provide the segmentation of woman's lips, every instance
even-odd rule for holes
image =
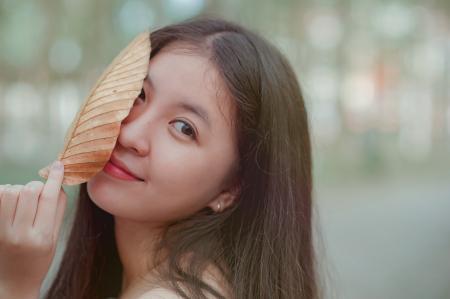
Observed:
[[[117,166],[115,165],[110,161],[108,161],[108,162],[103,169],[103,171],[114,177],[115,177],[119,179],[131,181],[143,181],[129,174]]]

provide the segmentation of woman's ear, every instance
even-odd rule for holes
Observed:
[[[208,205],[211,209],[217,213],[219,213],[223,211],[232,205],[237,200],[239,195],[240,188],[237,184],[227,190],[222,191],[215,199],[211,201]]]

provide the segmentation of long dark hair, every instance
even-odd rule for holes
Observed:
[[[295,73],[285,57],[273,46],[262,37],[234,23],[218,19],[199,18],[164,27],[151,33],[151,59],[163,48],[175,42],[182,42],[209,58],[221,76],[237,108],[237,114],[234,125],[238,138],[239,158],[239,171],[232,176],[239,191],[238,199],[232,207],[221,213],[214,213],[207,207],[186,219],[174,223],[168,227],[159,245],[160,249],[168,249],[168,271],[160,272],[162,279],[167,282],[184,298],[206,298],[203,292],[207,291],[218,298],[225,298],[199,276],[207,265],[212,263],[219,268],[231,287],[233,298],[290,298],[319,298],[312,235],[312,168],[310,140],[307,115],[303,98]],[[115,242],[113,216],[97,207],[90,199],[84,182],[80,187],[73,224],[59,270],[45,298],[50,299],[92,299],[118,295],[120,291],[122,270]],[[189,267],[181,267],[181,259],[190,252]]]

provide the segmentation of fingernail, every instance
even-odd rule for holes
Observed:
[[[52,168],[56,170],[61,170],[63,167],[63,165],[61,161],[57,160],[52,164]]]

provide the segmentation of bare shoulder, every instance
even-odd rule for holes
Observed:
[[[145,293],[137,298],[135,299],[182,299],[182,297],[180,296],[174,291],[164,288],[155,288]]]
[[[232,290],[229,284],[226,280],[225,278],[217,267],[211,264],[206,268],[206,269],[202,277],[203,281],[208,284],[216,290],[223,296],[228,299],[231,299]]]
[[[203,281],[211,286],[223,296],[228,299],[231,299],[231,292],[230,288],[224,278],[216,267],[212,266],[208,266],[202,276]],[[164,287],[159,287],[151,290],[143,294],[135,299],[182,299],[182,297],[172,290],[168,288]],[[207,292],[204,293],[208,299],[216,299],[216,297]]]

